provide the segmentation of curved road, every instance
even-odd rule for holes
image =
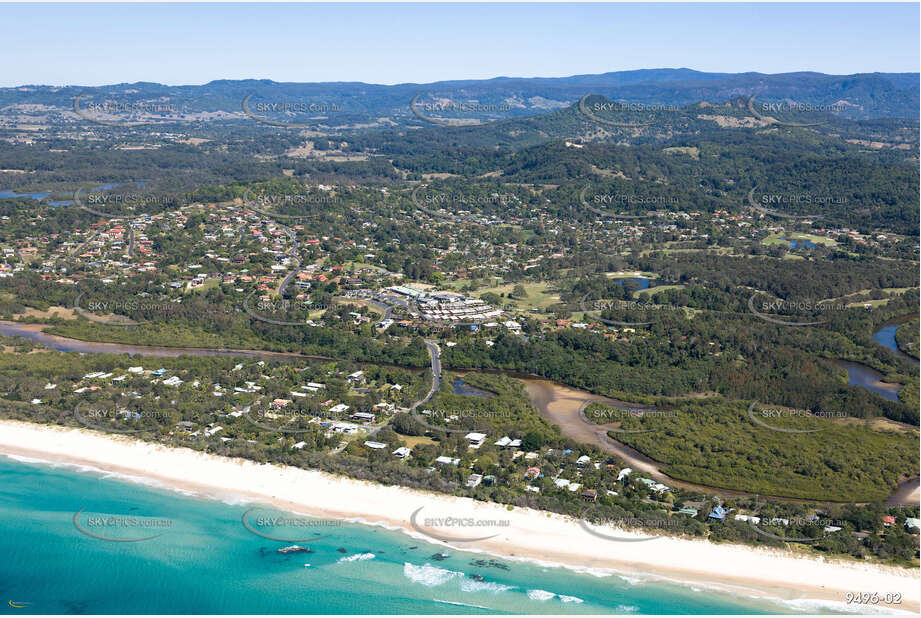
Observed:
[[[436,342],[427,340],[425,341],[431,360],[431,365],[433,376],[433,382],[432,386],[424,398],[413,404],[409,409],[410,414],[419,406],[429,401],[440,388],[441,376],[440,349]],[[389,425],[389,421],[375,428],[368,432],[367,437],[369,439],[376,435],[380,430]],[[340,446],[332,451],[332,453],[337,453],[343,450],[344,446]]]
[[[293,245],[285,254],[294,259],[296,263],[294,269],[284,277],[277,290],[277,295],[282,296],[286,288],[301,269],[301,260],[297,253],[299,246],[296,235],[291,229],[286,226],[276,222],[276,224],[284,230],[291,240]]]
[[[421,405],[429,401],[440,388],[441,378],[441,372],[440,349],[438,345],[435,341],[426,340],[425,344],[428,350],[431,360],[431,365],[433,377],[432,386],[424,398],[414,404],[409,411],[412,412]]]

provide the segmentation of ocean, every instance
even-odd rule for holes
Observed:
[[[797,606],[774,601],[732,596],[723,592],[606,573],[585,572],[464,552],[420,540],[401,532],[363,524],[310,519],[227,497],[222,500],[189,494],[83,467],[55,465],[25,458],[0,456],[0,613],[9,614],[399,614],[488,614],[497,613],[564,614],[726,614],[828,612],[826,606]],[[312,553],[276,551],[294,545],[310,549]]]

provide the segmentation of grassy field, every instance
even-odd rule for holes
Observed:
[[[471,295],[478,297],[486,293],[494,293],[501,296],[505,294],[504,300],[514,306],[519,310],[525,311],[534,309],[541,310],[561,301],[552,284],[547,282],[539,282],[535,283],[522,283],[527,293],[527,298],[520,299],[508,298],[517,284],[509,284],[480,288]],[[464,286],[468,282],[463,281],[445,285],[445,287],[451,287],[456,290]]]
[[[655,293],[668,290],[677,289],[682,289],[686,287],[686,286],[679,284],[673,285],[667,285],[657,286],[652,288],[648,288],[643,290],[638,290],[633,293],[633,298],[639,298],[644,296],[648,294]]]
[[[831,239],[821,236],[794,232],[773,233],[761,241],[763,245],[788,244],[788,240],[797,241],[808,241],[817,244],[821,244],[829,247],[833,247],[837,246],[837,242]]]
[[[344,271],[348,272],[352,270],[356,271],[361,268],[369,268],[380,271],[385,270],[384,268],[378,265],[355,261],[351,261],[343,264]]]
[[[668,154],[680,154],[687,155],[696,160],[699,160],[700,156],[700,152],[699,148],[695,147],[671,147],[667,148],[663,148],[662,152]]]

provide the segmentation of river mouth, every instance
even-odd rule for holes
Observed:
[[[549,423],[559,425],[563,434],[579,442],[596,445],[603,451],[617,456],[635,471],[672,487],[712,495],[730,498],[740,497],[768,498],[774,501],[796,503],[817,503],[821,501],[758,494],[713,486],[699,485],[672,478],[661,470],[666,464],[652,459],[640,452],[611,438],[607,433],[605,426],[589,423],[582,413],[585,407],[594,401],[621,408],[636,406],[624,402],[532,376],[528,377],[518,377],[524,384],[531,402]],[[918,506],[919,502],[918,479],[903,482],[889,498],[890,505]]]
[[[779,496],[767,496],[717,487],[698,485],[674,479],[660,470],[663,464],[609,437],[604,426],[592,424],[581,413],[590,402],[599,402],[619,408],[650,408],[640,404],[632,404],[592,393],[525,373],[508,370],[470,368],[451,370],[456,373],[477,372],[502,374],[522,381],[531,402],[545,419],[560,426],[564,435],[580,442],[597,445],[605,452],[616,455],[637,471],[641,471],[653,479],[671,486],[707,494],[731,497],[759,497],[788,502],[816,502]],[[59,351],[85,353],[122,354],[158,357],[176,357],[184,355],[203,356],[232,356],[286,360],[349,360],[322,356],[312,356],[289,352],[203,348],[177,348],[98,342],[87,342],[42,332],[46,325],[0,321],[0,335],[11,337],[19,336]],[[918,491],[904,490],[904,483],[889,499],[906,499],[908,505],[918,505]],[[879,376],[883,376],[866,366],[850,363]],[[404,370],[426,371],[425,369],[398,367]],[[357,364],[376,364],[360,361],[348,361]]]
[[[413,373],[423,373],[427,368],[402,366],[318,355],[312,355],[293,352],[223,348],[151,346],[105,342],[85,341],[42,332],[49,325],[0,321],[0,336],[13,337],[21,337],[57,351],[97,354],[106,354],[155,357],[206,356],[221,356],[295,361],[300,360],[339,361],[349,362],[359,365],[371,365],[402,370]]]

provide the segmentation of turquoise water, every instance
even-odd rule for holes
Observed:
[[[429,544],[397,532],[369,526],[312,520],[309,528],[303,527],[304,517],[288,526],[266,526],[262,520],[279,512],[249,504],[206,499],[116,478],[98,471],[61,467],[0,457],[0,614],[215,613],[416,613],[460,614],[477,613],[783,613],[793,608],[676,585],[630,582],[618,576],[600,576],[517,562],[492,560],[486,555],[460,552]],[[281,555],[275,550],[292,544],[291,539],[315,539],[299,542],[314,552]],[[95,528],[102,516],[127,516],[142,521]],[[108,538],[149,540],[122,542],[101,540],[78,530],[73,515],[82,509],[76,523],[91,534]],[[241,519],[252,508],[246,519],[250,529],[284,539],[276,542],[248,531]],[[19,610],[9,606],[7,600],[31,604]]]

